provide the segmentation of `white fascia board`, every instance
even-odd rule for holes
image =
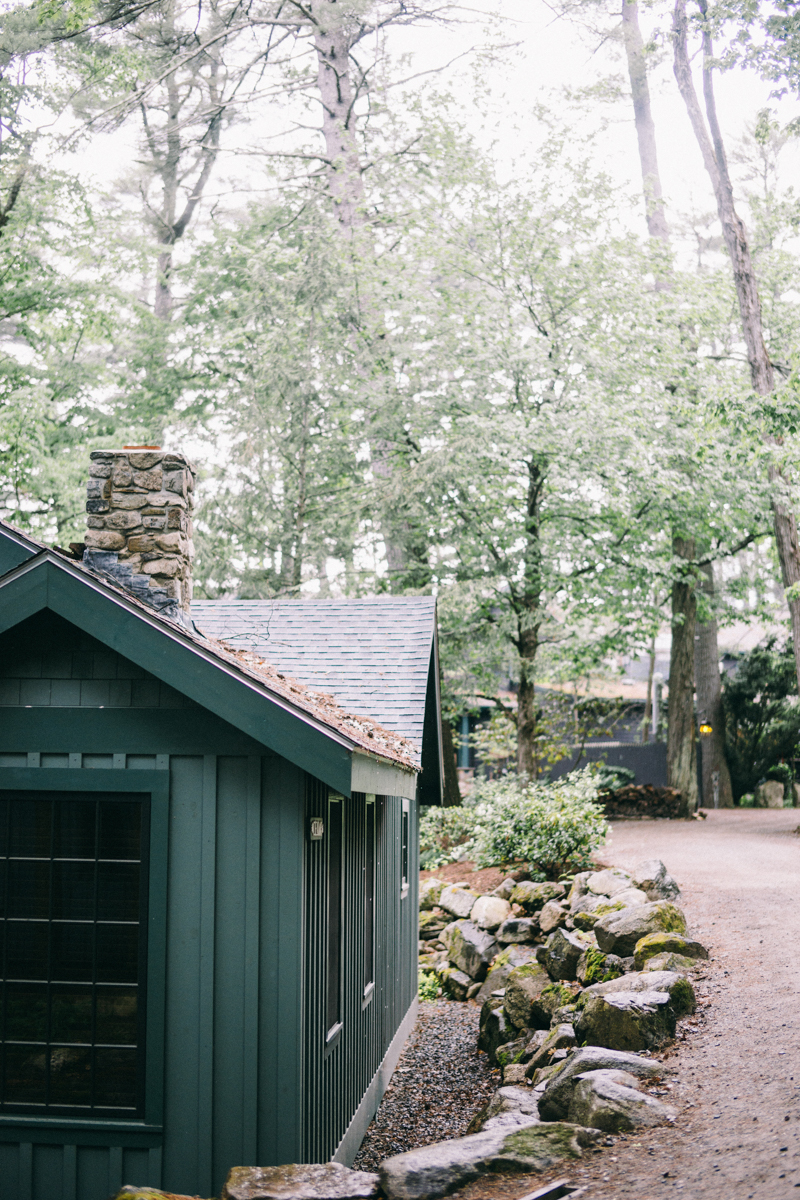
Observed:
[[[388,796],[397,796],[413,800],[416,796],[417,776],[415,771],[404,769],[393,763],[357,753],[353,753],[351,771],[351,791]]]

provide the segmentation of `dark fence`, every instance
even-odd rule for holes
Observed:
[[[633,743],[617,742],[587,744],[583,749],[576,747],[571,755],[559,761],[548,770],[551,778],[556,779],[574,769],[582,767],[588,763],[602,761],[608,765],[628,768],[635,772],[635,784],[649,784],[660,787],[667,786],[666,742]]]

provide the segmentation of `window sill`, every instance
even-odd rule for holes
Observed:
[[[338,1022],[336,1025],[332,1026],[326,1035],[325,1044],[327,1049],[331,1049],[338,1039],[340,1037],[343,1026],[343,1022]]]
[[[362,1011],[367,1007],[372,1000],[375,993],[375,985],[372,981],[364,990],[362,1001]]]
[[[132,1136],[138,1144],[140,1137],[146,1144],[160,1145],[163,1139],[163,1125],[150,1124],[143,1120],[90,1117],[83,1118],[67,1116],[42,1116],[1,1113],[0,1118],[0,1142],[19,1141],[49,1142],[56,1143],[120,1144],[113,1139],[123,1137],[126,1145]]]

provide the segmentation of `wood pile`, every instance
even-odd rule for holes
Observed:
[[[627,819],[678,818],[681,804],[681,793],[673,788],[648,785],[629,785],[601,795],[599,800],[605,810],[606,816],[612,819]]]

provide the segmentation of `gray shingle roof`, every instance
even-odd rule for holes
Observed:
[[[386,597],[362,599],[194,601],[191,614],[199,630],[238,649],[252,650],[270,664],[312,688],[332,694],[339,705],[348,712],[370,718],[415,743],[419,751],[422,744],[426,693],[435,622],[435,599],[431,597]]]

